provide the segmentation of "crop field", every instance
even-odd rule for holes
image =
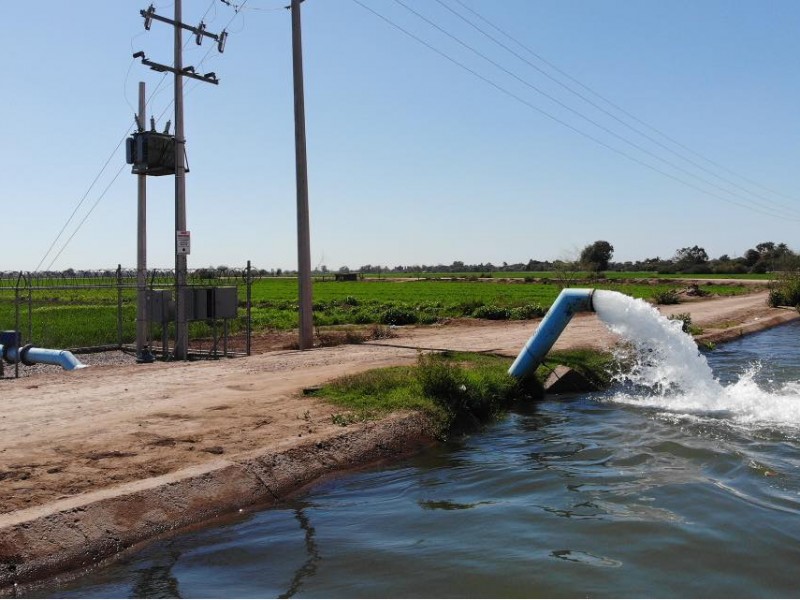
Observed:
[[[554,283],[516,281],[512,282],[491,280],[471,281],[446,279],[394,280],[365,280],[352,282],[316,281],[313,288],[316,325],[326,325],[379,323],[390,324],[432,323],[443,318],[472,317],[495,319],[523,319],[541,317],[562,289]],[[255,282],[253,289],[254,319],[265,325],[280,328],[297,327],[297,281],[290,278],[270,278]],[[676,283],[658,283],[654,284],[605,282],[601,284],[587,284],[583,286],[615,290],[638,298],[651,299],[655,294],[675,289]],[[700,288],[709,294],[732,295],[746,293],[749,289],[739,284],[705,284]]]
[[[315,326],[360,325],[380,324],[389,325],[430,324],[449,318],[478,318],[498,320],[520,320],[542,317],[562,288],[546,277],[536,281],[497,279],[448,279],[369,279],[347,282],[317,279],[313,286]],[[46,347],[71,348],[133,342],[135,336],[136,292],[131,287],[116,288],[112,278],[106,281],[94,280],[94,289],[78,289],[61,286],[44,287],[22,295],[17,308],[13,289],[0,285],[0,329],[15,329],[16,309],[20,312],[20,327],[24,339]],[[294,277],[269,277],[253,281],[252,289],[252,324],[254,332],[297,328],[298,286]],[[684,284],[668,281],[634,283],[628,279],[618,282],[584,283],[575,287],[592,287],[615,290],[638,298],[651,299],[657,294],[681,288]],[[231,333],[244,330],[245,285],[241,278],[219,278],[214,284],[239,286],[240,318],[229,322]],[[734,295],[749,292],[753,287],[735,283],[716,284],[704,283],[699,287],[710,295]],[[209,322],[190,323],[190,336],[194,338],[208,336],[213,329]],[[158,340],[161,331],[154,326],[152,335]]]

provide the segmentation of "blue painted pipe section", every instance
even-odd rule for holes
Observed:
[[[0,345],[0,356],[10,363],[20,362],[27,365],[32,365],[38,363],[50,364],[60,366],[65,370],[72,370],[86,367],[70,351],[39,348],[30,346],[16,347]]]
[[[520,378],[537,368],[556,341],[576,312],[593,311],[592,298],[594,289],[576,289],[563,289],[532,336],[523,348],[508,371],[509,375]]]

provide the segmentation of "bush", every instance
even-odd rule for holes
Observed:
[[[342,301],[342,304],[346,306],[350,306],[354,307],[360,305],[360,301],[355,297],[351,295],[347,295]]]
[[[391,325],[406,325],[418,323],[418,315],[412,310],[405,307],[391,307],[382,313],[380,319],[380,323]]]
[[[508,320],[510,317],[510,309],[491,305],[485,305],[474,310],[471,316],[474,318],[494,320]]]
[[[678,304],[680,301],[679,297],[676,291],[672,289],[667,290],[656,292],[652,297],[653,302],[660,305],[667,305]]]
[[[536,304],[528,304],[523,306],[510,309],[510,319],[515,320],[527,320],[542,317],[546,312],[544,308]]]
[[[465,316],[470,316],[477,309],[485,305],[485,301],[478,299],[470,299],[472,300],[461,301],[456,307],[461,314]]]
[[[790,273],[785,273],[781,275],[777,282],[771,284],[768,299],[768,303],[771,307],[786,306],[796,306],[800,305],[800,272],[794,272]]]

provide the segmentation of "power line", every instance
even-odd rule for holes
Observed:
[[[124,162],[116,174],[103,191],[69,237],[64,243],[59,251],[51,261],[47,267],[47,271],[50,270],[55,262],[60,256],[88,218],[115,182],[126,166]]]
[[[796,199],[766,187],[730,169],[695,151],[639,118],[570,75],[517,39],[459,0],[452,0],[495,30],[522,48],[531,55],[561,75],[579,86],[629,118],[657,134],[677,146],[723,171],[770,193],[796,202]],[[776,206],[793,209],[784,204],[763,196],[711,171],[693,160],[675,151],[642,131],[602,108],[584,95],[555,78],[539,67],[535,65],[470,21],[440,0],[435,0],[441,5],[500,46],[559,85],[565,88],[599,110],[633,130],[647,139],[713,176],[747,193],[760,198]]]
[[[744,204],[702,188],[675,175],[663,170],[611,145],[555,116],[512,92],[440,50],[416,35],[392,21],[387,17],[371,8],[359,0],[352,1],[388,24],[447,60],[493,87],[502,93],[580,135],[613,152],[649,169],[702,193],[731,204],[770,216],[792,220],[800,220],[800,218],[782,216],[766,210],[761,210],[748,204]]]
[[[112,151],[86,191],[60,230],[51,243],[39,262],[34,272],[38,272],[40,268],[57,243],[100,178],[121,146],[133,130],[130,126],[125,132],[123,136]],[[151,95],[148,103],[153,97],[166,76],[166,73]],[[84,218],[70,237],[70,241],[85,220]],[[59,253],[60,254],[66,246],[66,243]],[[118,173],[114,180],[118,177]],[[125,164],[123,162],[123,169]]]
[[[129,134],[132,129],[128,129],[107,159],[98,173],[78,203],[69,217],[56,236],[39,262],[34,272],[38,272],[40,268],[80,208],[114,156]]]
[[[393,0],[398,4],[425,22],[463,47],[472,52],[504,73],[573,114],[586,121],[606,133],[652,158],[706,185],[737,198],[745,202],[754,204],[764,209],[778,213],[782,212],[791,218],[800,219],[800,214],[794,208],[774,208],[730,190],[694,173],[678,164],[657,154],[600,123],[531,83],[484,54],[409,6],[402,0]]]

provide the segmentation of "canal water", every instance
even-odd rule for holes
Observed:
[[[130,556],[67,585],[37,590],[36,595],[66,597],[675,597],[798,597],[800,591],[800,396],[800,324],[790,324],[720,346],[703,357],[692,346],[686,355],[673,341],[635,345],[627,350],[632,365],[608,393],[554,397],[538,404],[519,407],[477,433],[440,445],[401,463],[328,481],[278,508],[245,515],[230,523],[158,541]],[[659,330],[634,332],[650,340],[680,335],[661,320]],[[637,312],[641,306],[619,307],[613,298],[609,311]],[[615,328],[621,320],[598,309]]]

